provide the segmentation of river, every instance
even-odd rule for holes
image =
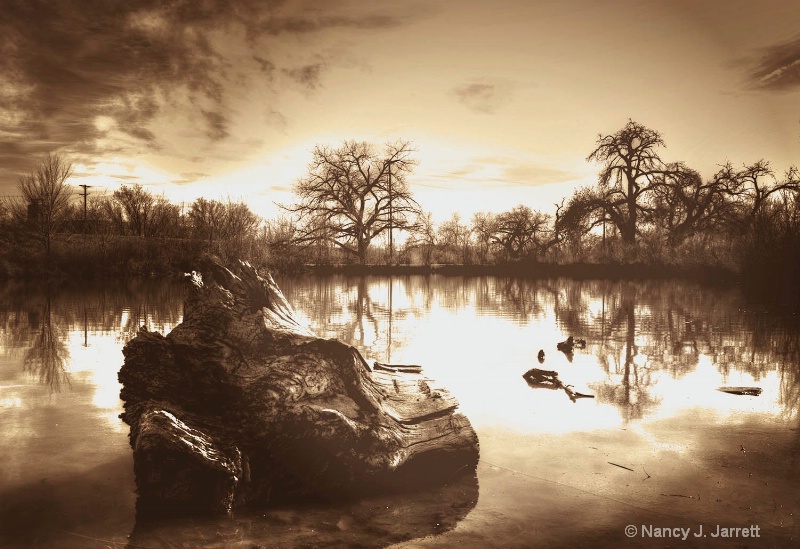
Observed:
[[[796,546],[800,541],[800,330],[795,319],[781,318],[744,303],[735,289],[712,288],[679,281],[579,281],[430,275],[393,277],[277,277],[277,281],[300,318],[322,337],[337,337],[358,347],[368,360],[421,365],[425,374],[454,395],[479,436],[481,456],[476,477],[424,493],[330,505],[315,501],[300,507],[244,511],[231,518],[172,520],[154,524],[137,524],[132,460],[117,382],[123,347],[141,325],[166,333],[181,321],[183,290],[179,283],[149,280],[70,288],[21,285],[0,287],[0,547],[378,547],[513,547]],[[589,398],[570,399],[566,391],[530,386],[521,375],[533,367],[557,371],[562,382]],[[587,342],[568,356],[555,346],[570,334]],[[757,387],[759,396],[719,391],[719,387]]]

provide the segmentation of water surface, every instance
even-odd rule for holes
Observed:
[[[143,324],[166,333],[182,319],[182,289],[176,284],[145,281],[100,289],[4,288],[0,297],[0,547],[211,547],[380,546],[385,545],[541,547],[564,546],[784,546],[798,542],[800,500],[798,409],[800,405],[800,348],[796,324],[744,306],[735,291],[710,289],[684,282],[535,281],[497,277],[433,277],[284,277],[277,280],[299,315],[322,337],[337,337],[357,346],[369,360],[421,364],[426,374],[455,395],[478,433],[482,452],[476,478],[421,494],[367,500],[334,506],[320,502],[301,507],[242,512],[232,519],[137,524],[131,454],[121,413],[116,374],[122,361],[121,348]],[[521,375],[533,366],[558,372],[560,380],[592,398],[571,400],[564,391],[529,387]],[[731,527],[759,526],[760,538],[737,539],[710,538],[719,523]],[[642,526],[693,529],[687,541],[641,537]],[[587,341],[569,357],[555,348],[568,334]],[[760,396],[731,395],[717,390],[722,386],[760,387]],[[637,535],[628,539],[623,530],[628,524],[637,526]],[[706,537],[693,537],[702,524]],[[544,364],[535,358],[544,349]]]

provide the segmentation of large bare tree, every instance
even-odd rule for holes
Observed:
[[[392,229],[413,229],[421,209],[410,193],[406,180],[416,164],[410,143],[402,141],[386,144],[382,152],[377,152],[374,146],[366,142],[346,141],[341,147],[334,149],[324,146],[316,146],[307,176],[297,181],[293,190],[299,199],[298,203],[284,208],[308,222],[300,227],[299,240],[308,243],[324,239],[355,257],[362,263],[366,262],[367,251],[374,238]]]
[[[57,154],[48,154],[36,170],[18,180],[18,190],[23,200],[9,203],[9,210],[16,221],[26,228],[32,236],[43,244],[45,251],[49,256],[53,236],[65,221],[68,210],[72,189],[66,182],[73,173],[72,164]]]
[[[643,195],[650,187],[655,177],[665,173],[665,167],[657,152],[658,148],[666,146],[659,133],[631,120],[624,127],[612,135],[599,136],[596,147],[587,158],[588,161],[602,162],[597,193],[589,201],[575,205],[582,209],[593,212],[603,210],[602,218],[610,221],[616,225],[623,240],[629,243],[635,242],[637,230],[637,218],[642,207]]]

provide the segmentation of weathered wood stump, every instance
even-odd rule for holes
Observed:
[[[212,262],[190,276],[183,322],[166,336],[143,329],[122,349],[126,360],[119,373],[125,410],[121,417],[129,426],[140,509],[176,508],[185,511],[229,512],[233,507],[247,503],[260,504],[312,497],[334,499],[381,491],[423,487],[446,482],[461,474],[473,474],[478,458],[478,439],[467,418],[456,412],[457,402],[446,390],[433,388],[417,368],[369,367],[357,349],[338,340],[319,338],[296,320],[294,313],[271,276],[261,277],[246,262],[229,269]]]

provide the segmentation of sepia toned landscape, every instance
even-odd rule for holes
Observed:
[[[800,538],[800,324],[800,121],[800,44],[793,2],[509,2],[209,1],[51,2],[4,0],[0,5],[0,458],[0,547],[794,547]]]

